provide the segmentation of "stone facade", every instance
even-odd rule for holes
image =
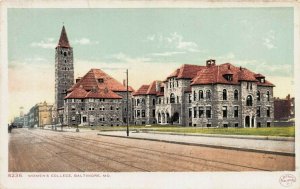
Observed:
[[[151,123],[166,124],[172,124],[184,126],[207,127],[268,127],[273,125],[274,115],[273,84],[265,80],[265,77],[260,74],[256,74],[244,68],[238,68],[228,63],[217,66],[214,60],[209,60],[206,66],[198,66],[197,70],[194,65],[184,65],[168,77],[156,90],[156,97],[147,93],[150,89],[150,85],[144,85],[134,95],[135,101],[147,102],[147,98],[155,99],[156,103],[155,108],[155,120]],[[147,120],[150,118],[145,115],[140,117],[135,115],[136,124],[152,124]],[[142,103],[138,106],[135,102],[135,111],[142,110],[146,112],[150,110],[146,105]]]

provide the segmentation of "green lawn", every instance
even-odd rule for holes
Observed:
[[[186,133],[192,133],[213,134],[235,135],[247,135],[268,136],[273,136],[294,137],[295,135],[295,128],[294,126],[288,127],[280,127],[258,128],[210,128],[188,127],[183,127],[173,126],[167,125],[169,126],[162,126],[157,125],[149,127],[141,126],[129,126],[130,130],[151,131],[167,132]],[[101,127],[97,126],[99,127],[92,127],[92,129],[96,129],[102,131],[122,130],[126,130],[126,126],[114,127]]]

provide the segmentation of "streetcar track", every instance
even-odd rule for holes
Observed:
[[[120,144],[104,142],[102,141],[92,139],[88,139],[80,137],[74,138],[76,137],[68,136],[63,136],[61,137],[66,138],[74,140],[77,140],[84,139],[79,142],[83,143],[81,142],[91,141],[95,142],[95,141],[99,143],[106,144],[107,146],[111,146],[115,145],[119,147],[119,146],[133,148],[140,149],[146,151],[148,152],[146,153],[152,152],[153,155],[153,152],[162,154],[166,154],[169,156],[170,156],[175,159],[180,159],[178,160],[184,161],[182,158],[182,156],[187,158],[199,160],[204,161],[210,163],[210,162],[215,163],[223,164],[233,166],[251,169],[263,171],[270,171],[270,170],[253,167],[242,165],[234,164],[220,161],[212,160],[208,160],[203,158],[195,157],[184,155],[180,155],[180,156],[178,154],[166,152],[155,150],[151,150],[144,148],[138,147],[134,147]],[[205,164],[205,166],[211,166],[227,170],[235,171],[234,169],[230,169],[213,165],[209,165]],[[200,162],[190,161],[192,160],[188,161],[194,163],[198,163]],[[172,156],[179,156],[179,157],[180,158],[175,158]],[[93,145],[96,146],[92,143],[93,144],[88,143],[89,145]],[[119,151],[119,153],[125,153],[120,151]],[[156,155],[155,153],[154,155]]]

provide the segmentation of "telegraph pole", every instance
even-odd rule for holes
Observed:
[[[126,84],[127,98],[126,104],[127,106],[126,117],[127,121],[126,119],[127,127],[127,138],[129,135],[129,113],[128,115],[129,109],[129,104],[128,89],[128,68],[126,71]]]

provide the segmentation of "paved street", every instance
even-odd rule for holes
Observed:
[[[156,171],[182,171],[186,172],[191,171],[272,171],[295,170],[295,157],[289,156],[251,152],[204,147],[143,140],[122,138],[97,135],[97,131],[75,132],[57,132],[49,130],[31,129],[14,129],[9,137],[9,171],[24,172],[80,172],[84,171],[89,172],[132,172],[137,171],[141,172]]]

